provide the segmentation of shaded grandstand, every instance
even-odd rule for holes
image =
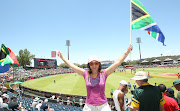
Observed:
[[[114,62],[115,61],[101,61],[102,69],[105,69],[112,65]]]

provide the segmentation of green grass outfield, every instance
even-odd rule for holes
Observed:
[[[39,79],[30,80],[23,83],[20,85],[30,88],[43,91],[60,93],[65,94],[82,95],[86,96],[86,89],[85,82],[83,77],[73,73],[74,74],[69,74],[57,75],[43,78]],[[149,83],[154,85],[154,83],[157,83],[157,85],[162,83],[166,85],[167,87],[171,87],[173,82],[173,81],[177,79],[177,76],[158,75],[154,73],[176,73],[180,72],[180,68],[145,68],[144,71],[147,72],[149,71],[151,76],[154,78],[149,79]],[[110,90],[112,89],[116,90],[119,86],[119,82],[122,80],[126,80],[126,81],[131,83],[131,85],[136,81],[132,80],[129,79],[135,75],[131,74],[130,75],[130,70],[127,70],[125,74],[125,72],[117,72],[113,73],[107,78],[105,91],[106,97],[110,97]],[[175,94],[176,96],[177,92],[174,87],[172,88],[175,90]],[[128,92],[127,97],[130,97],[130,95]],[[143,70],[141,69],[137,69],[136,71]],[[54,78],[56,81],[55,85],[54,83]]]

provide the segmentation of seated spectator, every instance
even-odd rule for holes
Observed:
[[[64,103],[64,100],[62,98],[60,104],[61,105],[65,104]]]
[[[55,99],[55,95],[54,95],[49,99]]]
[[[59,103],[60,100],[58,95],[57,99],[57,103]]]
[[[9,95],[5,93],[1,96],[3,97],[7,97],[5,98],[9,99]]]
[[[79,104],[82,109],[83,107],[83,100],[82,96],[79,100]]]
[[[0,109],[3,102],[2,95],[0,98]]]
[[[178,104],[175,99],[169,97],[165,94],[166,88],[167,87],[163,84],[162,84],[158,85],[158,86],[163,95],[165,100],[164,109],[166,111],[174,111],[179,110],[179,108]]]
[[[15,109],[19,109],[20,111],[22,104],[22,102],[20,102],[19,106],[17,102],[16,103],[17,98],[16,97],[12,97],[11,100],[8,105],[9,109],[13,109],[11,110],[15,111]]]
[[[33,101],[32,105],[33,111],[35,111],[36,105],[38,104],[39,98],[37,96]]]
[[[39,110],[37,111],[40,111],[40,109],[42,105],[43,101],[41,100],[39,100],[37,106],[36,104],[36,108]]]
[[[4,110],[9,111],[8,104],[7,105],[8,100],[5,96],[3,99],[3,104],[2,102],[1,108],[6,109]]]
[[[177,97],[179,108],[180,106],[180,79],[173,81],[173,85],[176,89],[178,92],[176,97]]]
[[[9,95],[8,95],[5,93],[0,93],[2,94],[0,98],[0,108],[3,108],[1,107],[3,103],[3,99],[5,96],[8,100],[9,99]]]
[[[172,98],[176,100],[178,104],[178,102],[177,98],[174,97],[174,90],[171,88],[167,88],[167,90],[165,92],[167,96]]]
[[[22,100],[24,95],[24,90],[23,87],[20,91],[20,96]]]
[[[44,103],[43,102],[40,108],[41,109],[43,109],[45,111],[47,109],[49,109],[49,107],[47,103],[48,103],[48,99],[46,99],[45,98]]]
[[[70,101],[70,97],[68,97],[67,100],[67,105],[70,106],[71,106]]]
[[[75,106],[75,97],[73,97],[72,104],[72,106]]]

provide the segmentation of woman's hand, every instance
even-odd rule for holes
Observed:
[[[66,64],[71,68],[74,70],[72,71],[74,71],[78,74],[82,76],[84,76],[84,72],[85,70],[81,68],[78,67],[71,62],[67,59],[64,57],[63,56],[61,52],[59,50],[58,52],[58,57],[60,57],[64,62]]]
[[[59,50],[58,53],[58,57],[60,57],[62,59],[63,56],[61,52]]]
[[[133,48],[131,44],[130,44],[126,52],[126,54],[129,54],[132,50]]]

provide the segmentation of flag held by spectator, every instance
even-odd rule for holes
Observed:
[[[7,47],[3,44],[1,46],[0,59],[0,64],[4,61],[6,57],[9,53],[9,51]]]
[[[9,53],[9,51],[3,43],[1,46],[0,58],[0,73],[3,73],[8,71],[10,66],[11,65],[7,64],[3,66],[1,64],[5,59],[6,57]]]
[[[56,58],[56,51],[51,51],[51,56],[52,58]]]
[[[132,15],[132,19],[131,26],[132,24],[132,29],[139,29],[148,31],[148,34],[152,36],[152,37],[160,42],[162,42],[164,46],[164,44],[165,38],[163,34],[160,29],[152,18],[142,4],[139,0],[131,0]]]
[[[0,73],[3,73],[9,71],[10,64],[7,64],[3,66],[0,65]]]
[[[17,64],[19,66],[18,60],[17,59],[15,55],[10,48],[9,48],[4,45],[6,50],[8,49],[8,50],[5,60],[4,58],[2,62],[1,60],[1,65],[4,66],[6,64]]]

